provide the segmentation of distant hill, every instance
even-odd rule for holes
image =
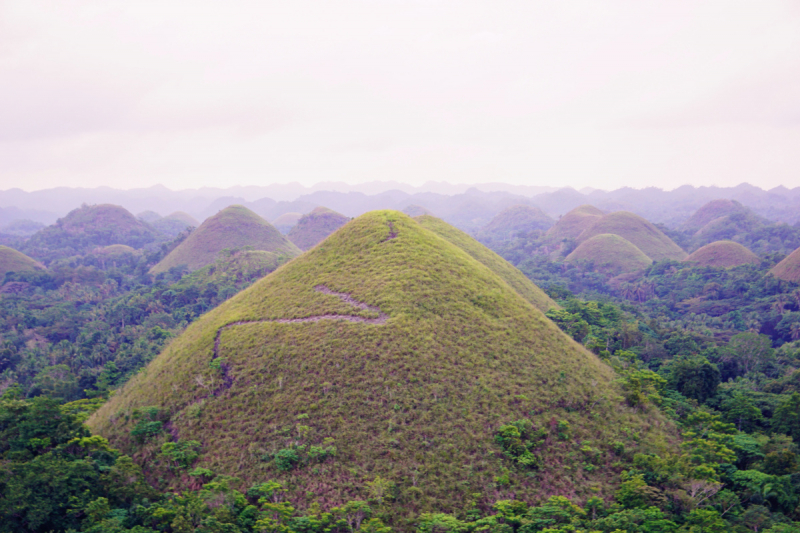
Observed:
[[[604,215],[604,213],[595,207],[590,205],[582,205],[573,209],[561,217],[547,232],[547,236],[554,239],[577,239],[581,233]]]
[[[705,226],[710,222],[721,217],[739,213],[747,213],[749,210],[740,203],[734,200],[724,199],[716,199],[705,204],[700,208],[687,220],[681,226],[681,230],[692,233],[696,232]]]
[[[424,215],[428,215],[435,216],[430,210],[424,207],[412,204],[405,207],[402,212],[412,217],[415,217]]]
[[[198,221],[186,213],[178,211],[167,216],[151,222],[152,226],[161,233],[170,237],[174,238],[182,232],[190,228],[194,228],[200,225]]]
[[[771,274],[780,279],[793,282],[800,282],[800,247],[781,261],[770,270]]]
[[[566,257],[565,261],[571,263],[586,261],[594,263],[597,267],[614,275],[627,272],[642,270],[652,264],[653,260],[633,244],[621,236],[612,234],[598,234],[584,241]]]
[[[56,259],[89,252],[95,248],[115,244],[124,244],[137,249],[164,239],[156,230],[138,219],[125,209],[116,205],[102,204],[100,205],[86,205],[74,210],[51,226],[44,228],[32,236],[24,245],[23,251],[35,258],[48,262]]]
[[[122,254],[129,253],[137,253],[137,250],[127,245],[116,244],[100,248],[94,250],[93,253],[97,255],[102,255],[109,256]]]
[[[380,211],[360,216],[313,248],[201,317],[106,402],[88,421],[90,428],[143,464],[160,451],[163,443],[173,439],[202,442],[202,454],[193,466],[239,478],[242,488],[271,479],[286,485],[285,501],[294,506],[304,505],[311,490],[324,512],[349,501],[374,499],[376,486],[387,514],[398,528],[420,513],[444,510],[460,515],[474,508],[489,509],[500,495],[523,501],[542,501],[557,493],[577,498],[612,498],[617,488],[614,482],[626,459],[638,453],[663,454],[676,449],[674,427],[656,410],[641,411],[628,408],[612,368],[576,343],[492,271],[459,248],[398,211]],[[176,492],[193,481],[176,474],[166,481]],[[589,445],[592,468],[563,468],[585,456]],[[149,440],[136,438],[144,429],[156,434]]]
[[[597,235],[606,234],[612,234],[621,236],[634,245],[654,261],[658,261],[667,259],[684,260],[688,254],[651,223],[639,216],[629,212],[620,211],[599,217],[579,235],[578,241],[583,242]]]
[[[143,221],[151,224],[156,221],[161,219],[163,217],[158,213],[151,210],[147,210],[137,214],[135,217]]]
[[[220,252],[226,249],[234,249],[249,247],[253,249],[273,252],[290,257],[297,255],[301,252],[269,223],[248,209],[242,206],[229,206],[206,220],[160,262],[151,269],[151,273],[164,272],[175,266],[186,265],[191,272],[214,262]]]
[[[294,227],[303,215],[302,213],[296,212],[289,212],[281,215],[273,221],[273,225],[284,235],[288,234],[292,227]]]
[[[738,266],[745,264],[756,264],[760,263],[760,259],[752,252],[740,244],[732,241],[716,241],[702,247],[691,254],[684,260],[687,262],[696,262],[702,266],[721,267],[727,268]]]
[[[301,217],[298,221],[296,225],[292,227],[287,236],[299,248],[304,251],[308,250],[323,240],[339,228],[349,221],[349,218],[339,213],[324,207],[317,207],[309,213]]]
[[[490,269],[521,295],[525,299],[543,312],[560,306],[515,267],[500,256],[464,232],[435,217],[428,215],[424,215],[414,218],[420,225],[463,250],[470,256]]]
[[[0,233],[21,237],[27,237],[31,236],[45,227],[42,223],[30,220],[15,220],[4,226],[0,227]]]
[[[181,280],[180,284],[189,284],[200,286],[213,283],[219,286],[230,285],[243,279],[251,279],[263,276],[273,271],[290,258],[286,255],[260,250],[238,250],[228,254],[220,253],[214,262],[192,273]]]
[[[507,208],[496,215],[489,224],[482,228],[478,234],[479,240],[509,240],[522,233],[527,233],[536,230],[547,230],[554,225],[554,221],[537,207],[525,205],[516,205]]]
[[[6,246],[0,245],[0,285],[5,275],[9,272],[19,272],[30,271],[45,268],[40,263],[20,252]]]

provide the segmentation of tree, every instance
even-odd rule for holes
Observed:
[[[800,440],[800,393],[793,393],[790,397],[786,398],[776,409],[771,421],[773,430],[789,435],[796,441]]]
[[[695,399],[702,403],[715,395],[720,381],[720,372],[717,367],[701,356],[675,358],[668,366],[668,387],[677,390],[684,396]]]
[[[771,340],[768,336],[750,332],[746,332],[734,336],[723,351],[722,360],[728,362],[735,362],[738,368],[739,375],[745,375],[756,370],[773,357],[773,352]]]

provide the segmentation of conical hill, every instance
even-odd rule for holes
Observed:
[[[484,509],[500,498],[539,501],[557,493],[585,499],[591,495],[612,497],[623,445],[626,455],[648,450],[670,427],[657,412],[640,413],[624,406],[611,369],[564,334],[538,310],[486,266],[402,213],[382,210],[359,217],[321,243],[200,318],[117,393],[90,419],[89,425],[156,475],[153,459],[167,440],[199,441],[202,456],[191,466],[241,478],[242,487],[272,479],[286,484],[288,501],[300,510],[315,500],[324,508],[373,497],[378,485],[397,522],[433,509],[461,513],[475,504]],[[506,456],[495,437],[504,424],[529,418],[534,426],[521,426],[532,451],[523,463]],[[576,467],[590,449],[592,469]],[[511,429],[506,428],[509,446],[516,446]],[[172,478],[175,488],[191,481]]]
[[[780,279],[787,281],[796,282],[800,281],[800,248],[798,248],[777,264],[770,270],[771,274]]]
[[[494,217],[489,224],[479,232],[478,237],[482,240],[504,240],[511,239],[520,234],[536,230],[546,230],[552,227],[554,223],[552,219],[543,212],[540,208],[526,205],[513,205],[503,210]]]
[[[652,264],[652,260],[638,248],[630,242],[619,235],[607,234],[599,234],[583,242],[565,258],[566,262],[590,261],[600,268],[613,274],[617,274],[641,270]]]
[[[185,265],[192,271],[214,262],[220,252],[226,249],[234,249],[248,247],[252,249],[273,252],[291,257],[297,256],[301,252],[268,222],[243,206],[233,204],[206,220],[162,260],[151,269],[151,273],[164,272],[175,266]]]
[[[684,260],[688,255],[665,234],[648,221],[641,217],[632,213],[624,211],[619,211],[602,216],[597,219],[579,235],[578,241],[585,241],[597,235],[606,234],[612,234],[621,236],[633,244],[654,261],[670,259],[677,260]]]
[[[586,229],[603,216],[603,212],[594,206],[588,205],[581,205],[562,216],[547,232],[547,236],[556,239],[570,238],[575,239]]]
[[[303,251],[308,250],[323,240],[347,222],[349,218],[337,212],[324,207],[317,207],[309,213],[301,217],[288,233],[288,238]]]
[[[297,223],[304,214],[297,212],[288,212],[290,213],[285,213],[276,218],[272,223],[282,234],[286,235]]]
[[[2,284],[4,276],[9,272],[19,272],[30,271],[45,268],[40,263],[20,252],[12,248],[6,246],[0,245],[0,285]]]
[[[417,222],[427,229],[435,233],[440,237],[460,248],[473,258],[487,267],[501,278],[524,298],[543,312],[560,307],[548,295],[532,282],[520,271],[497,254],[467,234],[438,218],[428,215],[423,215],[415,218]]]
[[[731,241],[717,241],[704,246],[694,252],[687,257],[685,261],[690,262],[696,262],[702,266],[721,267],[726,268],[738,266],[745,264],[757,264],[761,261],[756,255],[741,244]]]
[[[714,220],[727,216],[735,214],[746,214],[750,211],[740,203],[734,200],[726,199],[716,199],[705,204],[700,208],[687,220],[681,226],[683,230],[693,233],[698,231]]]

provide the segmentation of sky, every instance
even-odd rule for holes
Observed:
[[[624,186],[674,188],[684,184],[728,186],[746,182],[765,188],[800,186],[800,1],[509,1],[365,0],[361,1],[155,2],[0,0],[0,189],[34,190],[58,186],[134,188],[161,184],[174,189],[297,182],[307,185],[327,181],[354,183],[391,180],[417,185],[430,181],[611,188]]]

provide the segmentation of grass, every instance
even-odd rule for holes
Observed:
[[[560,306],[516,268],[500,256],[467,234],[448,224],[442,220],[428,215],[424,215],[414,218],[418,223],[464,251],[474,259],[489,268],[525,299],[543,312]]]
[[[196,321],[147,367],[120,390],[89,420],[90,426],[145,467],[169,436],[167,432],[141,447],[130,436],[136,408],[159,406],[172,434],[202,443],[203,455],[195,465],[241,478],[243,487],[272,478],[287,484],[289,501],[302,510],[315,500],[324,508],[369,496],[368,484],[379,477],[393,484],[389,506],[397,524],[408,529],[407,519],[424,511],[464,512],[474,500],[483,510],[500,498],[536,502],[557,494],[583,499],[592,495],[613,496],[614,481],[627,459],[614,452],[614,441],[623,442],[628,454],[674,448],[675,430],[656,411],[638,412],[624,406],[611,369],[567,336],[491,269],[454,244],[425,228],[436,224],[424,219],[419,223],[397,211],[370,212],[350,222],[312,250],[289,262]],[[539,470],[522,470],[503,456],[493,434],[504,423],[528,417],[547,435],[538,452],[543,462]],[[370,314],[339,297],[313,289],[319,284],[377,308],[390,317],[383,325],[327,320],[310,323],[279,324],[268,320],[335,314]],[[287,470],[277,460],[288,449],[311,446],[335,446],[335,457]],[[598,449],[597,468],[590,473],[575,460],[585,445]],[[219,339],[219,358],[212,364],[215,337],[222,327],[241,321],[258,322],[224,328]],[[559,420],[570,423],[570,439],[560,440],[557,435]],[[170,481],[176,489],[185,482],[177,477]]]
[[[800,282],[800,248],[790,254],[771,269],[769,273],[780,279],[793,282]]]
[[[759,264],[761,259],[741,244],[727,240],[713,242],[706,245],[689,255],[685,261],[698,263],[702,266],[729,268],[746,264]]]
[[[303,215],[302,213],[294,212],[289,212],[281,215],[272,222],[273,224],[282,234],[286,235],[297,223]]]
[[[193,271],[213,263],[222,250],[249,247],[256,250],[268,251],[292,257],[297,255],[301,252],[269,223],[245,207],[236,205],[225,208],[205,221],[160,262],[151,269],[152,274],[166,271],[173,267],[185,265]]]
[[[11,272],[15,272],[30,271],[45,268],[40,263],[20,252],[6,246],[0,245],[0,285],[6,273]]]
[[[275,270],[289,258],[285,255],[261,250],[237,250],[229,253],[221,252],[217,257],[215,262],[200,269],[181,279],[180,284],[199,286],[214,283],[220,286],[264,275]]]
[[[412,217],[416,217],[424,215],[429,215],[433,216],[435,214],[428,209],[422,206],[412,204],[405,207],[402,211],[406,214]]]
[[[137,250],[132,247],[126,245],[120,244],[115,244],[96,249],[93,253],[97,254],[108,255],[116,255],[130,253],[137,253]]]
[[[491,222],[480,231],[478,235],[480,239],[484,239],[505,240],[513,238],[516,234],[529,232],[535,230],[546,230],[553,226],[554,221],[539,208],[525,205],[514,205],[503,210],[494,217]]]
[[[582,242],[600,234],[612,234],[621,236],[637,247],[654,261],[658,261],[667,259],[682,260],[686,258],[688,254],[651,223],[639,216],[629,212],[620,211],[605,215],[595,221],[579,235],[578,240]]]
[[[652,264],[652,260],[638,248],[630,242],[619,235],[607,234],[599,234],[583,242],[572,252],[566,257],[565,261],[570,263],[583,261],[590,262],[601,269],[613,274],[617,274],[641,270]]]
[[[749,211],[743,205],[736,201],[727,199],[718,199],[707,203],[695,212],[688,220],[683,223],[682,228],[687,231],[697,232],[709,223],[722,217],[737,213],[745,213]]]
[[[548,230],[547,235],[554,239],[563,239],[567,238],[576,239],[586,229],[603,216],[603,212],[591,205],[582,205],[572,210],[561,217],[552,228]]]
[[[176,211],[165,217],[165,219],[174,220],[182,222],[189,227],[198,227],[200,224],[196,219],[187,213],[180,211]]]
[[[324,207],[317,207],[309,213],[301,217],[288,233],[288,238],[303,251],[309,250],[342,226],[348,222],[349,218],[339,213]]]

